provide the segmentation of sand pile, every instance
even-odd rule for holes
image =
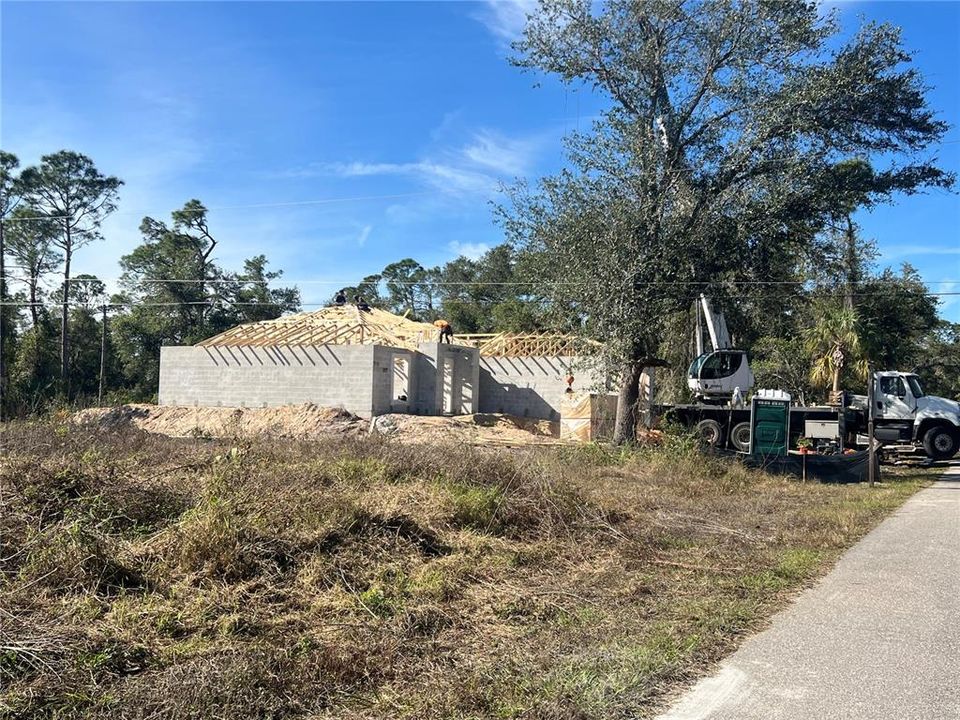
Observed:
[[[372,423],[342,409],[309,404],[272,408],[221,408],[132,404],[108,408],[98,408],[81,411],[74,416],[75,422],[110,430],[132,426],[145,431],[175,437],[246,437],[260,435],[279,437],[306,438],[336,434],[362,435],[371,432],[404,442],[421,443],[461,443],[473,445],[507,445],[548,444],[558,441],[559,423],[549,421],[495,414],[483,414],[443,417],[390,414],[376,417]]]
[[[131,425],[144,431],[175,437],[221,437],[267,435],[278,437],[305,437],[334,434],[359,434],[365,431],[368,422],[340,408],[331,408],[310,404],[272,408],[224,408],[172,406],[160,406],[145,404],[133,404],[107,408],[97,408],[82,411],[76,414],[75,421],[81,424],[94,424],[104,429],[116,429]]]
[[[550,444],[558,441],[559,423],[542,420],[498,414],[479,414],[447,417],[439,416],[420,416],[401,414],[388,414],[376,417],[371,424],[371,431],[400,439],[406,442],[427,443],[445,443],[454,442],[475,445],[499,444],[503,445]]]

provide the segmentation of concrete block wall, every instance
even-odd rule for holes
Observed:
[[[376,345],[252,347],[165,347],[161,349],[159,403],[165,405],[248,407],[269,407],[307,403],[343,408],[365,418],[394,411],[433,415],[446,413],[444,402],[444,359],[452,359],[452,373],[449,384],[453,414],[488,412],[557,420],[566,387],[565,377],[573,371],[576,391],[595,390],[604,380],[576,357],[480,357],[476,348],[435,343],[422,343],[416,352]],[[394,378],[394,359],[398,357],[408,358],[407,403],[398,400]]]
[[[414,356],[412,363],[412,373],[418,380],[410,396],[412,401],[410,412],[423,415],[434,415],[439,414],[439,404],[436,378],[437,370],[437,358],[435,349],[431,354],[430,349],[421,344]]]
[[[480,385],[479,378],[479,350],[475,348],[453,345],[440,345],[440,352],[453,357],[454,361],[454,379],[456,391],[455,400],[456,405],[455,410],[462,414],[474,414],[479,412]],[[439,384],[442,391],[442,380]]]
[[[419,377],[414,352],[397,348],[375,345],[374,350],[372,372],[372,411],[375,416],[393,412],[405,413],[412,412]],[[394,361],[399,358],[407,359],[407,375],[405,379],[407,386],[407,401],[399,400],[400,386],[403,379],[397,374]]]
[[[575,376],[574,389],[578,391],[589,391],[603,385],[605,377],[598,371],[588,367],[588,363],[578,357],[545,356],[530,357],[482,356],[480,360],[480,392],[479,413],[504,413],[518,416],[556,420],[560,418],[561,402],[567,387],[566,378],[571,373]]]
[[[452,397],[452,414],[473,414],[479,412],[480,382],[479,353],[476,348],[440,343],[419,343],[416,363],[418,382],[415,412],[429,415],[446,414],[447,410],[444,406],[444,361],[452,361],[452,369],[450,389]]]
[[[159,398],[160,405],[248,407],[270,407],[307,403],[343,408],[363,417],[370,417],[374,410],[374,364],[375,346],[370,345],[314,346],[228,347],[161,347]]]

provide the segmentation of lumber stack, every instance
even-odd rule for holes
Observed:
[[[584,442],[590,442],[611,436],[616,414],[617,396],[610,394],[588,393],[566,393],[561,401],[560,440],[574,440]]]

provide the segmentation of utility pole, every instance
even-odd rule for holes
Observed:
[[[108,307],[105,303],[101,308],[102,312],[101,345],[99,382],[98,389],[98,406],[102,406],[102,402],[105,380],[105,365],[106,347],[107,325],[107,311]]]
[[[875,402],[876,395],[875,390],[875,378],[873,368],[869,366],[868,371],[868,475],[870,487],[874,487],[876,480],[875,466],[876,460],[876,452],[874,434],[874,424]]]
[[[856,285],[860,280],[858,263],[859,259],[857,255],[856,240],[856,231],[849,213],[846,218],[845,245],[846,285],[844,304],[845,309],[850,310],[854,310],[854,294]]]

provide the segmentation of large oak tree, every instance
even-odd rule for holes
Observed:
[[[517,185],[502,213],[509,239],[537,258],[542,289],[553,301],[575,309],[588,331],[605,342],[611,359],[621,370],[616,439],[622,443],[636,436],[639,373],[657,355],[669,316],[686,306],[700,289],[721,292],[746,279],[796,280],[799,261],[827,219],[836,215],[836,199],[823,188],[846,177],[833,169],[844,159],[861,156],[872,160],[871,196],[878,197],[953,181],[925,152],[948,129],[927,105],[924,84],[893,26],[868,24],[847,40],[839,40],[835,18],[819,16],[817,4],[788,0],[613,0],[599,5],[587,0],[541,0],[515,47],[517,66],[591,87],[610,101],[591,131],[568,138],[570,168],[532,188]]]

